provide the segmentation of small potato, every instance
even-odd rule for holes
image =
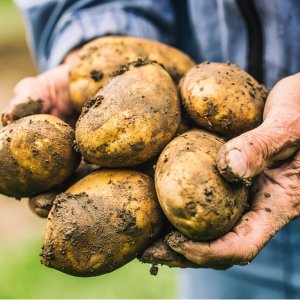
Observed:
[[[149,160],[159,153],[175,134],[180,122],[180,104],[175,85],[166,71],[156,63],[145,61],[137,61],[128,65],[126,71],[114,78],[97,93],[96,97],[87,102],[76,125],[75,135],[78,147],[84,158],[90,162],[105,167],[120,167],[137,165]]]
[[[155,183],[158,199],[165,214],[173,225],[180,231],[187,236],[192,239],[203,241],[215,239],[227,233],[235,224],[240,217],[246,207],[248,190],[244,185],[235,183],[230,183],[221,177],[215,167],[215,160],[219,149],[223,145],[224,141],[211,133],[200,130],[192,130],[175,138],[162,152],[157,163],[155,175]]]
[[[79,52],[77,58],[73,62],[70,73],[70,90],[71,98],[74,104],[79,111],[88,99],[93,98],[97,91],[109,81],[115,72],[121,69],[130,62],[140,59],[148,59],[163,64],[166,69],[176,83],[177,83],[184,73],[194,66],[195,64],[186,54],[174,48],[155,41],[141,38],[125,36],[106,36],[94,40],[84,46]]]
[[[198,125],[215,133],[231,138],[256,127],[262,122],[262,118],[267,92],[264,86],[259,84],[255,79],[236,65],[228,63],[222,63],[204,62],[192,68],[182,79],[180,83],[180,92],[183,105],[190,116]]]
[[[52,207],[56,196],[58,195],[58,192],[54,191],[50,191],[42,194],[40,194],[31,198],[29,198],[29,206],[32,212],[33,212],[38,216],[42,218],[47,218]]]
[[[73,148],[74,138],[74,132],[70,126],[56,117],[49,115],[42,114],[25,117],[1,129],[0,134],[0,193],[17,198],[34,196],[42,192],[48,191],[54,188],[66,180],[79,164],[80,158]]]
[[[164,220],[164,216],[158,204],[152,179],[146,175],[139,172],[128,170],[99,170],[85,177],[69,188],[66,192],[57,196],[53,207],[49,214],[41,257],[41,262],[47,266],[75,276],[93,276],[110,272],[124,265],[133,259],[149,245],[161,230]]]

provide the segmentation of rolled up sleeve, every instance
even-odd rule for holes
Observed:
[[[97,37],[108,35],[128,35],[153,39],[170,44],[174,43],[174,15],[171,3],[167,0],[140,0],[114,1],[80,0],[75,1],[61,0],[51,0],[29,1],[14,0],[21,10],[23,14],[26,25],[29,43],[40,70],[44,71],[53,67],[61,63],[68,52],[77,47]]]

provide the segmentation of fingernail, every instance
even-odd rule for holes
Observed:
[[[245,178],[246,175],[248,170],[248,163],[242,152],[236,149],[231,149],[226,155],[227,167],[232,174],[239,178]]]

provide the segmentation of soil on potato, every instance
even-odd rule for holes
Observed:
[[[71,247],[75,249],[80,249],[78,252],[72,251],[75,260],[84,267],[84,262],[90,260],[93,253],[101,253],[105,255],[105,264],[102,268],[103,273],[112,271],[116,267],[116,263],[110,249],[108,249],[107,245],[111,238],[112,234],[107,234],[114,230],[113,228],[109,228],[109,221],[110,215],[102,212],[105,211],[98,204],[102,202],[97,200],[97,204],[91,199],[84,192],[77,194],[63,193],[57,196],[55,202],[55,222],[51,227],[60,235],[61,243],[59,250],[55,240],[57,235],[52,235],[43,246],[40,254],[43,264],[50,267],[59,265],[59,269],[62,270],[69,267],[64,265],[63,258]],[[78,215],[78,209],[87,212],[84,217],[92,215],[94,209],[99,219],[99,226],[95,226],[91,228],[88,226],[80,226],[77,221]],[[76,211],[73,209],[66,209],[70,200],[78,202]],[[90,269],[84,269],[86,274],[92,273],[96,270]],[[74,275],[71,271],[66,269],[65,271]],[[116,241],[115,240],[116,245],[121,244]],[[52,216],[50,213],[49,217],[51,220]],[[103,238],[96,238],[100,236]]]
[[[128,63],[129,64],[119,66],[113,73],[112,71],[111,77],[114,77],[120,75],[124,73],[132,68],[136,68],[150,64],[155,64],[155,63],[160,65],[160,66],[166,70],[163,64],[156,62],[158,61],[149,60],[146,58],[144,59],[139,59],[135,61]]]

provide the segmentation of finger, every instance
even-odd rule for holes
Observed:
[[[299,148],[300,140],[300,131],[295,128],[300,128],[300,118],[299,120],[299,124],[292,124],[287,122],[283,125],[265,121],[262,125],[257,128],[227,142],[220,150],[217,157],[217,167],[220,173],[226,178],[230,180],[239,179],[244,179],[255,176],[260,173],[275,160],[281,160],[289,157]]]
[[[160,239],[154,243],[144,251],[138,259],[142,262],[145,263],[149,263],[153,265],[159,265],[157,264],[166,265],[172,267],[189,268],[187,267],[194,268],[198,266],[189,261],[183,256],[173,251],[172,250],[164,241],[164,239]]]
[[[264,114],[264,121],[262,125],[257,128],[227,142],[220,150],[217,159],[217,166],[222,175],[230,180],[253,177],[258,174],[274,161],[286,159],[290,156],[299,148],[300,142],[300,116],[300,72],[296,75],[288,77],[276,84],[268,96]]]
[[[167,238],[167,243],[173,250],[182,255],[192,262],[204,268],[225,268],[234,265],[244,265],[250,263],[265,245],[275,234],[281,228],[291,220],[291,216],[286,213],[286,207],[283,203],[283,194],[272,187],[272,183],[269,182],[267,178],[263,178],[261,183],[265,188],[259,191],[257,197],[254,201],[251,211],[245,214],[237,225],[233,229],[233,230],[222,237],[216,240],[209,242],[199,242],[187,239],[182,234],[176,233],[170,234]]]

